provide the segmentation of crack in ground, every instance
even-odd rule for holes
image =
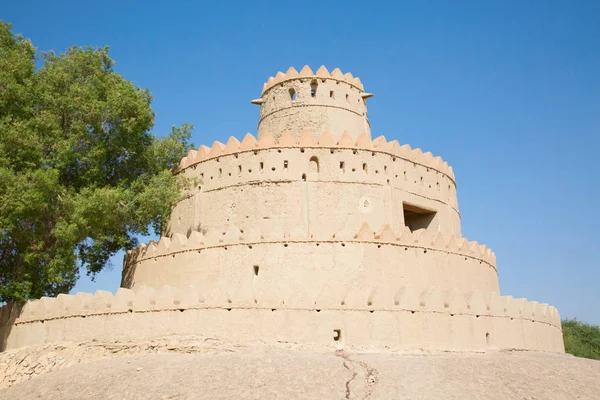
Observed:
[[[352,377],[348,380],[345,383],[346,393],[345,397],[346,399],[350,399],[351,391],[350,386],[351,382],[355,379],[358,374],[356,371],[353,371]],[[343,363],[343,365],[346,369],[350,370],[345,360]]]
[[[378,381],[378,371],[365,362],[357,360],[351,360],[345,353],[339,353],[338,356],[344,358],[343,367],[352,372],[352,376],[345,382],[346,394],[345,399],[359,398],[365,400],[370,398],[374,388]],[[362,371],[361,375],[364,375],[364,388],[362,387],[357,388],[362,394],[355,393],[355,397],[351,397],[353,394],[351,388],[351,383],[359,376],[359,372],[355,370],[357,365]]]

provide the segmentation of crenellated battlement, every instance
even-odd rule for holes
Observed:
[[[376,287],[354,286],[345,288],[339,296],[329,293],[323,293],[313,298],[298,285],[286,298],[267,297],[250,299],[241,297],[238,293],[217,288],[209,294],[197,286],[190,285],[178,288],[166,286],[156,289],[151,287],[141,286],[133,290],[121,288],[114,294],[99,290],[93,294],[80,292],[74,295],[60,295],[56,298],[44,297],[38,300],[30,300],[21,306],[15,303],[10,303],[0,307],[0,327],[12,324],[22,324],[56,319],[141,312],[151,312],[173,310],[182,311],[190,309],[215,308],[242,308],[304,310],[393,311],[426,312],[446,313],[455,315],[488,316],[507,318],[516,318],[540,322],[558,327],[562,325],[557,310],[551,306],[522,298],[515,299],[511,296],[501,296],[496,293],[484,293],[476,291],[463,293],[457,290],[442,290],[432,287],[421,290],[410,287],[397,287],[390,285]]]
[[[336,141],[328,130],[321,134],[315,142],[312,133],[305,131],[298,140],[290,132],[286,130],[280,137],[276,138],[269,133],[264,133],[258,141],[251,133],[247,133],[241,142],[232,135],[226,144],[216,141],[209,147],[202,145],[196,150],[191,150],[187,156],[183,157],[175,171],[177,173],[203,162],[224,156],[275,148],[289,148],[302,150],[307,148],[344,149],[367,151],[373,153],[380,153],[408,161],[414,164],[435,170],[445,175],[455,183],[455,177],[452,167],[438,156],[434,156],[429,152],[423,152],[420,148],[412,149],[409,144],[400,145],[397,140],[388,142],[384,136],[371,140],[367,134],[361,135],[355,142],[347,132],[342,133],[341,137]]]
[[[285,245],[292,243],[337,243],[341,244],[366,243],[407,247],[456,254],[482,261],[495,270],[496,266],[496,257],[493,251],[487,247],[475,241],[470,242],[465,238],[443,235],[438,232],[433,232],[423,229],[412,232],[406,227],[400,231],[396,232],[388,224],[377,232],[373,231],[367,223],[363,223],[358,230],[353,232],[345,229],[339,230],[331,236],[321,236],[311,235],[307,237],[306,231],[298,227],[290,230],[275,226],[270,229],[263,229],[257,226],[246,228],[242,228],[231,226],[225,231],[211,230],[205,232],[191,231],[188,236],[176,232],[170,237],[161,237],[158,242],[152,241],[127,251],[124,262],[128,265],[145,260],[171,256],[183,252],[191,252],[209,248],[269,243]]]
[[[266,343],[295,342],[338,349],[402,351],[427,348],[451,351],[464,351],[496,349],[514,349],[562,352],[560,316],[554,307],[494,293],[471,292],[465,293],[431,287],[421,290],[389,284],[382,286],[350,286],[338,293],[324,291],[316,295],[305,291],[302,286],[297,286],[284,297],[259,295],[250,299],[240,292],[224,290],[217,286],[208,292],[197,286],[124,289],[119,289],[116,294],[100,291],[94,294],[82,293],[30,301],[21,306],[11,303],[0,308],[0,348],[4,350],[62,342],[81,343],[93,341],[114,343],[192,335],[203,337],[220,337],[236,343]]]
[[[303,80],[320,79],[330,79],[339,82],[343,82],[353,86],[360,91],[364,91],[364,87],[359,78],[357,77],[353,77],[351,73],[343,74],[339,68],[336,68],[330,73],[325,66],[322,66],[315,72],[306,64],[299,73],[291,66],[285,73],[279,72],[273,77],[271,77],[264,83],[262,93],[263,94],[276,85],[286,81],[299,79]]]

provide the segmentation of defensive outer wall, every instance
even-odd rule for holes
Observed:
[[[261,106],[257,139],[248,133],[241,141],[235,138],[190,152],[174,171],[194,182],[175,207],[167,230],[161,239],[130,250],[125,257],[121,289],[114,294],[102,291],[34,300],[21,305],[11,303],[0,308],[0,350],[8,350],[59,342],[128,342],[182,335],[213,337],[238,343],[297,343],[338,349],[388,351],[434,350],[469,351],[512,349],[564,352],[559,314],[553,306],[500,295],[495,255],[489,248],[462,237],[453,169],[438,157],[381,137],[371,140],[366,104],[369,97],[358,78],[321,68],[315,74],[307,66],[298,73],[293,69],[269,79],[255,103]]]

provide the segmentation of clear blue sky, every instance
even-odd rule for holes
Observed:
[[[404,2],[400,1],[286,2],[247,1],[231,2],[122,1],[2,1],[0,18],[10,22],[42,51],[64,51],[69,45],[110,45],[118,73],[153,92],[157,134],[167,132],[171,125],[189,122],[196,126],[193,137],[196,146],[256,131],[259,109],[248,102],[259,96],[264,80],[289,66],[338,67],[361,78],[367,90],[376,94],[368,103],[374,137],[381,134],[441,156],[455,168],[464,236],[485,244],[496,252],[502,293],[556,305],[563,316],[600,324],[600,247],[598,239],[600,192],[600,1],[472,1]],[[120,281],[122,253],[114,258],[114,269],[102,272],[94,283],[83,277],[76,291],[116,290]]]

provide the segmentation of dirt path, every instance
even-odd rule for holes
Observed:
[[[5,399],[291,399],[571,399],[600,399],[600,362],[558,355],[518,352],[475,354],[408,355],[321,353],[305,351],[262,348],[215,354],[156,354],[129,356],[93,361],[48,373],[0,391],[0,398]]]

